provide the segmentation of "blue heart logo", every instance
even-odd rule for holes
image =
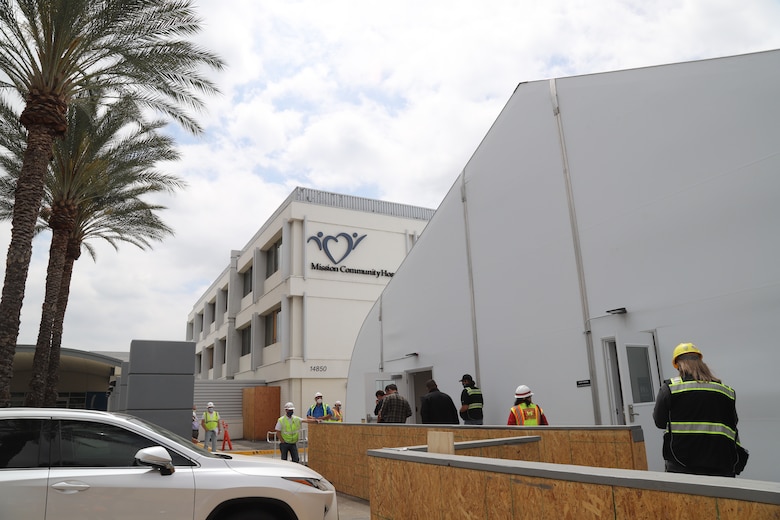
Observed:
[[[346,233],[342,232],[335,236],[328,236],[323,239],[322,243],[322,247],[325,253],[334,264],[338,264],[346,258],[351,252],[353,248],[353,244],[352,237]],[[343,237],[346,241],[345,247],[338,248],[343,250],[343,254],[336,260],[334,254],[331,250],[332,244],[339,245],[339,237]]]
[[[334,264],[338,264],[348,257],[350,253],[356,249],[359,244],[367,235],[358,237],[358,233],[354,233],[350,236],[347,232],[342,232],[336,235],[332,235],[324,236],[324,233],[318,232],[316,236],[312,236],[307,239],[307,243],[313,240],[317,245],[320,250],[324,251],[326,255]]]

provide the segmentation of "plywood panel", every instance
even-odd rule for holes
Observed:
[[[780,505],[767,504],[726,499],[721,498],[717,500],[719,514],[720,512],[719,520],[780,520]]]
[[[242,408],[244,421],[243,426],[243,437],[249,440],[266,440],[267,431],[273,431],[276,423],[281,414],[279,406],[280,400],[280,388],[264,386],[246,388],[242,389]]]
[[[668,520],[682,520],[713,519],[718,518],[715,498],[692,495],[628,488],[614,488],[615,504],[615,520],[656,520],[660,518]]]

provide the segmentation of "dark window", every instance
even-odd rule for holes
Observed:
[[[252,330],[251,325],[242,329],[241,330],[241,356],[249,355],[251,351],[252,335]]]
[[[135,455],[138,450],[148,447],[160,445],[154,441],[136,433],[117,426],[94,422],[65,420],[60,422],[60,460],[52,463],[52,466],[75,467],[128,467],[137,465],[135,461]],[[181,455],[169,452],[172,457],[174,465],[191,465],[192,463]]]
[[[40,419],[8,419],[0,421],[0,469],[7,468],[27,468],[44,467],[48,465],[47,461],[40,462],[41,428],[44,421]]]
[[[247,295],[251,293],[253,289],[252,284],[252,276],[253,270],[250,266],[249,269],[242,273],[243,283],[243,288],[242,297]]]
[[[275,310],[264,317],[265,323],[265,341],[264,346],[269,346],[279,341],[278,328],[280,310]]]
[[[277,272],[280,266],[280,257],[282,241],[281,238],[273,244],[266,252],[266,279],[272,275]]]

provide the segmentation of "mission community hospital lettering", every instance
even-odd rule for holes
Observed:
[[[359,236],[357,232],[351,234],[344,232],[339,233],[335,235],[326,235],[321,231],[314,235],[310,236],[306,242],[314,242],[320,251],[324,252],[327,257],[334,265],[323,264],[316,262],[311,262],[311,270],[326,271],[373,276],[378,278],[381,277],[392,277],[395,273],[382,269],[373,269],[349,267],[345,265],[338,265],[346,259],[358,246],[366,237],[366,234]]]

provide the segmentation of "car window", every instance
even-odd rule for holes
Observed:
[[[48,465],[40,460],[41,452],[41,433],[42,419],[7,419],[0,421],[0,469],[12,468],[14,469],[44,467]]]
[[[77,467],[123,467],[136,466],[135,455],[138,450],[148,447],[160,445],[154,441],[136,433],[117,426],[95,422],[62,420],[60,424],[60,459],[52,466]],[[170,452],[175,466],[192,465],[192,462],[177,454]]]

